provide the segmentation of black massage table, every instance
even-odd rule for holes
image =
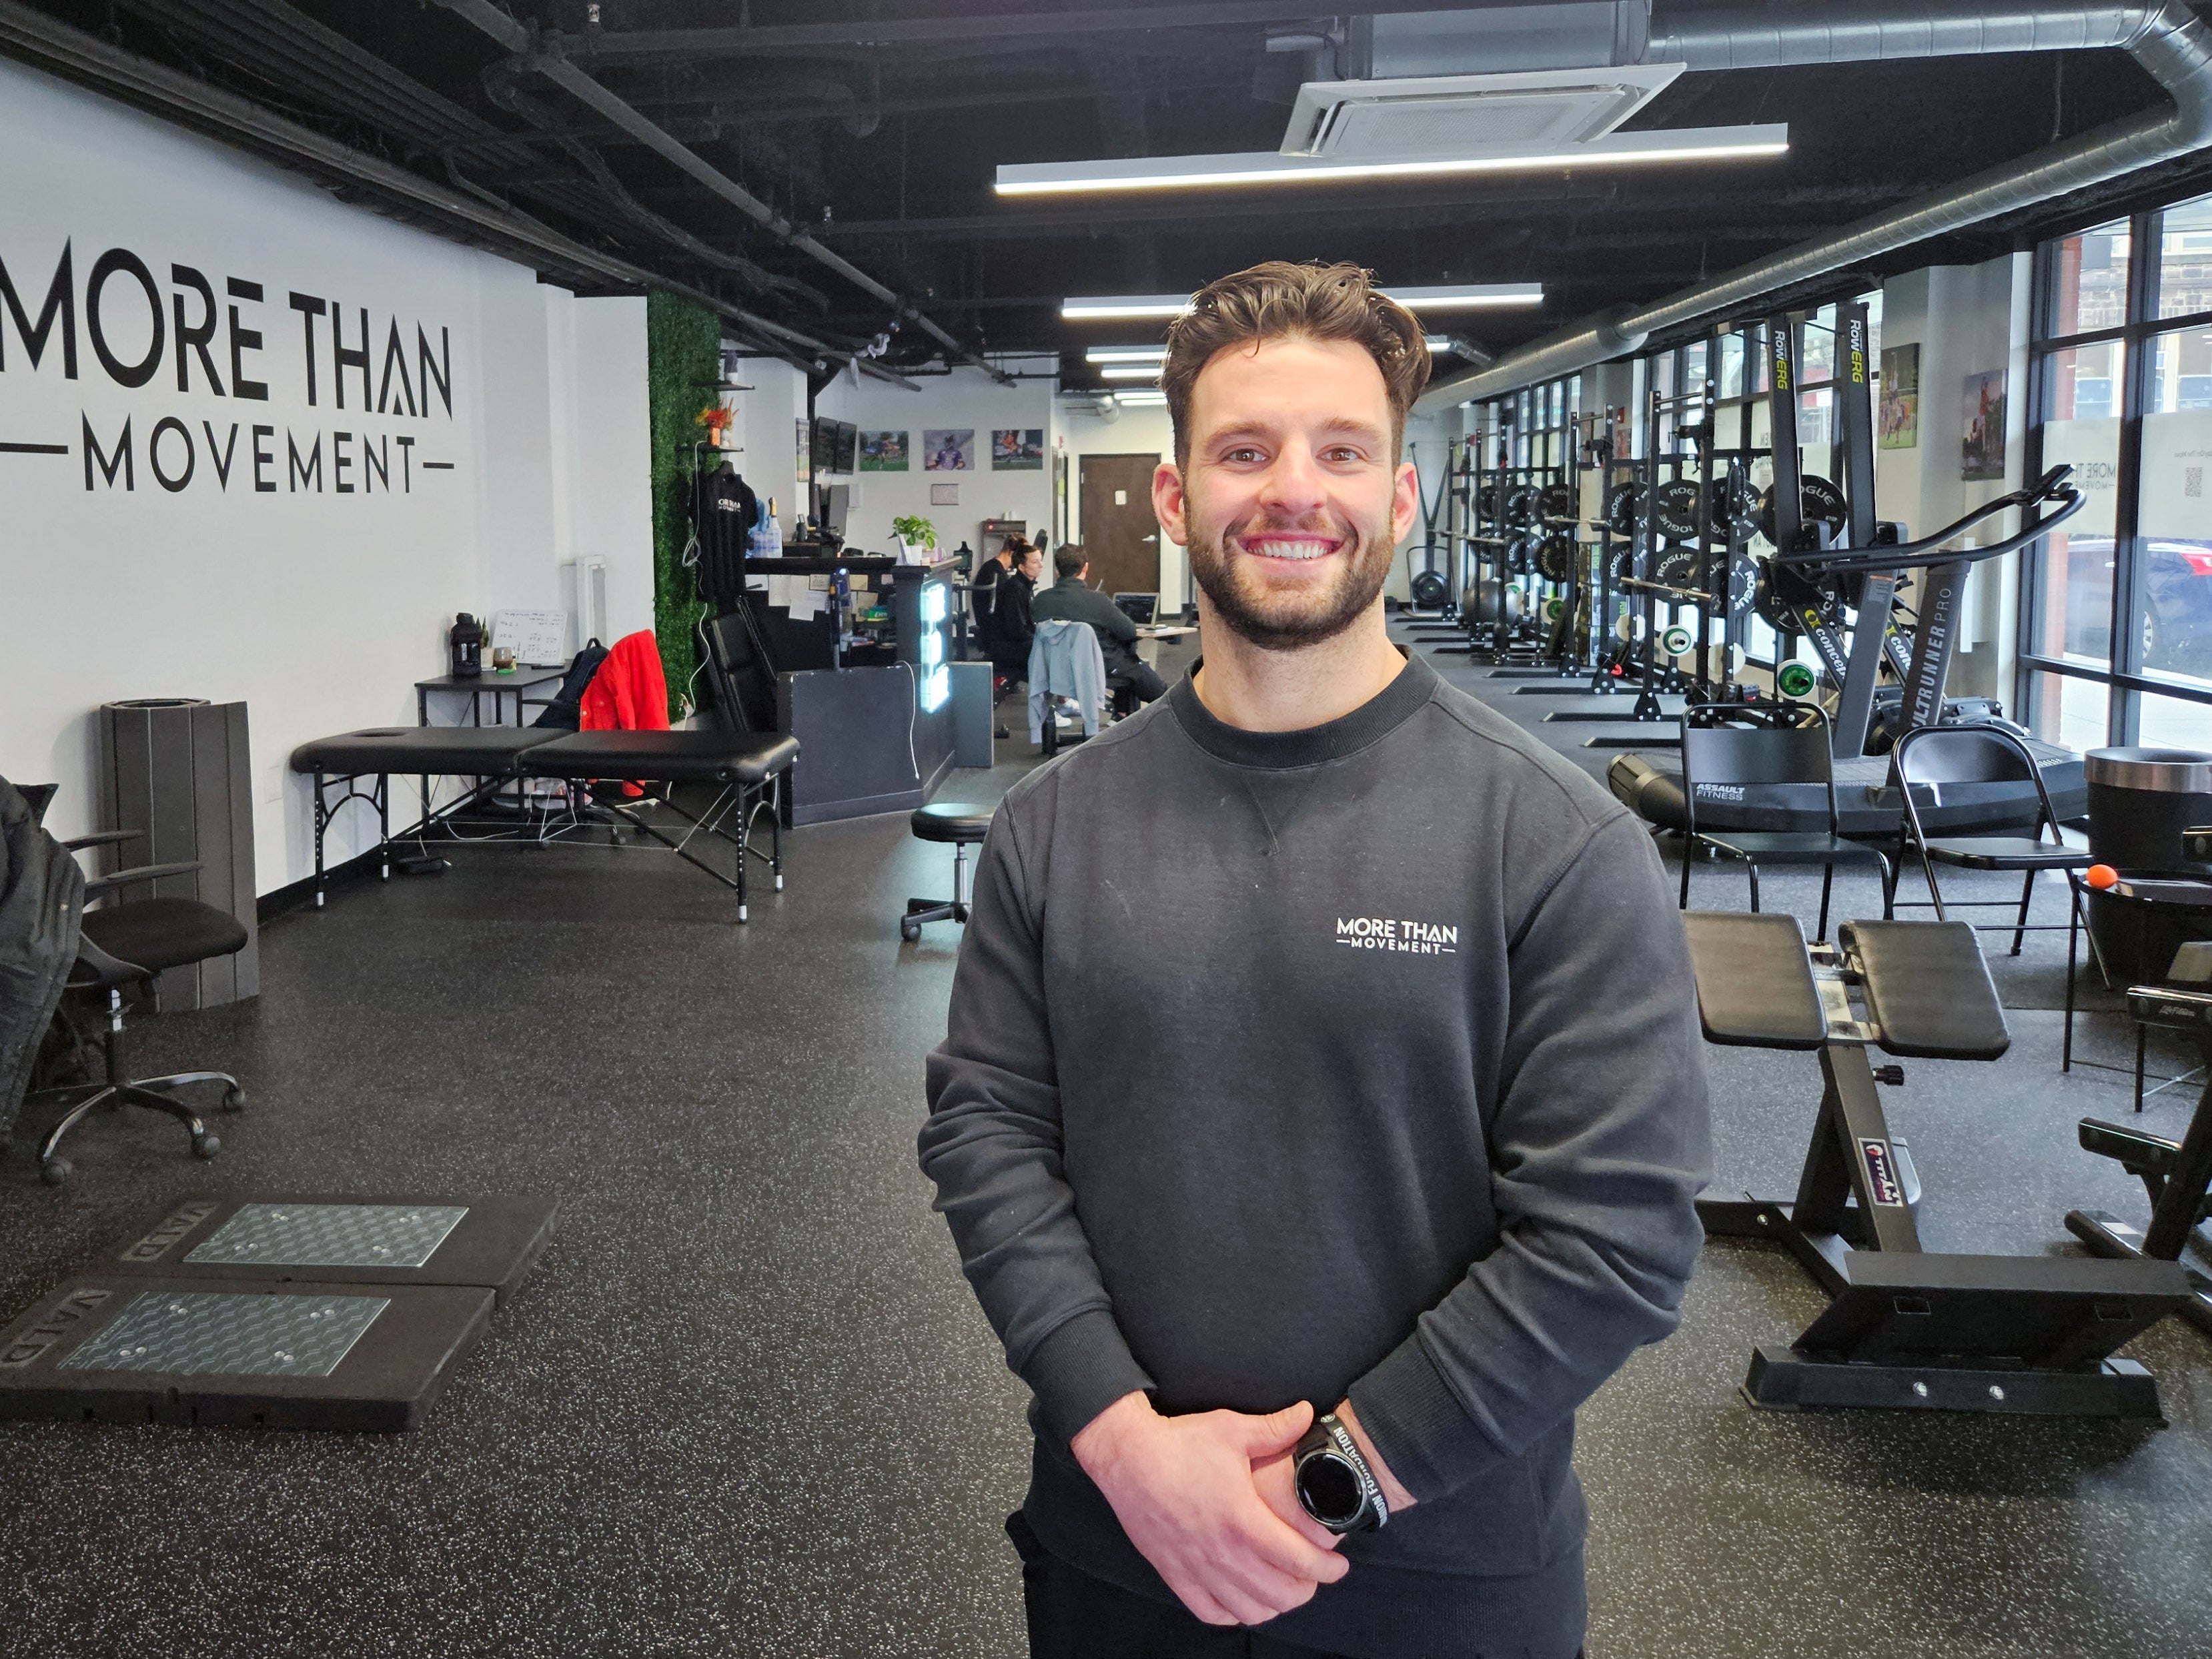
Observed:
[[[380,876],[389,878],[392,845],[452,820],[498,790],[525,778],[559,780],[568,785],[568,811],[546,819],[535,839],[550,840],[590,827],[574,810],[590,781],[662,786],[655,799],[693,827],[681,840],[672,840],[628,804],[602,798],[594,803],[736,890],[738,921],[747,921],[746,878],[748,856],[768,861],[781,890],[781,821],[782,781],[799,753],[799,742],[788,734],[703,730],[565,732],[554,727],[416,727],[368,729],[313,741],[292,752],[290,769],[314,779],[315,902],[325,902],[325,834],[339,810],[351,800],[366,801],[379,813]],[[390,779],[394,774],[474,780],[458,800],[433,811],[426,790],[421,821],[395,837],[390,823]],[[719,837],[736,848],[734,878],[698,857],[688,844],[701,832]],[[673,785],[706,786],[717,792],[703,812],[695,815],[676,801]],[[764,854],[750,843],[752,819],[764,807],[771,825],[771,850]]]

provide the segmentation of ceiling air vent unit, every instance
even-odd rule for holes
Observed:
[[[1279,153],[1343,161],[1557,150],[1587,143],[1614,131],[1682,72],[1680,64],[1314,83],[1302,87]]]

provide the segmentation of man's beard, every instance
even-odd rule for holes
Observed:
[[[1319,514],[1295,526],[1276,525],[1259,518],[1228,528],[1212,538],[1194,532],[1186,550],[1194,577],[1224,624],[1255,647],[1269,651],[1291,652],[1318,645],[1344,632],[1372,605],[1388,577],[1395,550],[1386,534],[1371,532],[1360,526],[1336,523],[1329,514]],[[1248,541],[1267,533],[1290,535],[1302,532],[1341,537],[1348,544],[1334,556],[1342,561],[1333,580],[1317,590],[1273,592],[1259,578],[1249,556],[1228,554],[1223,546],[1231,537]]]

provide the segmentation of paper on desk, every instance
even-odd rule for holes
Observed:
[[[794,619],[808,619],[822,615],[828,610],[830,594],[809,587],[802,587],[796,592],[790,612]]]

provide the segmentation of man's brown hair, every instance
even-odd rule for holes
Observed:
[[[1370,272],[1348,263],[1269,261],[1214,281],[1194,295],[1192,308],[1171,324],[1161,378],[1173,423],[1176,465],[1188,465],[1190,445],[1189,419],[1195,381],[1204,367],[1225,348],[1285,337],[1353,341],[1370,353],[1382,375],[1392,413],[1392,460],[1399,458],[1407,414],[1431,377],[1431,360],[1420,325],[1407,309],[1372,286]]]

